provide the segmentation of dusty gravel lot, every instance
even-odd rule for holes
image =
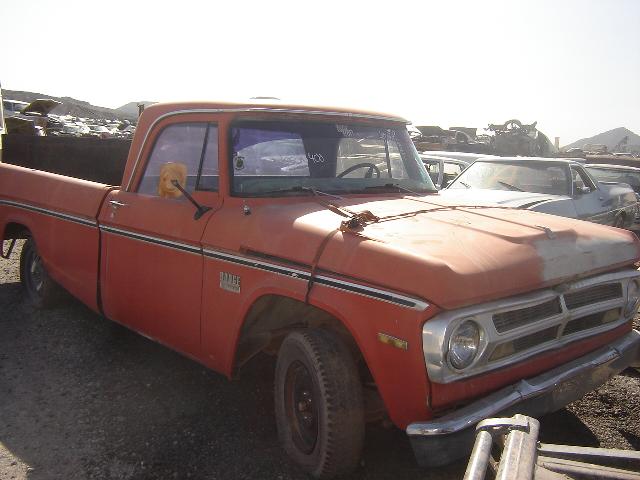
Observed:
[[[0,479],[196,479],[301,479],[308,478],[289,462],[278,446],[272,410],[272,360],[266,357],[257,358],[234,383],[177,354],[96,315],[75,301],[46,312],[33,311],[26,305],[18,282],[16,253],[11,261],[0,260]],[[630,369],[566,409],[542,419],[543,441],[640,450],[640,373]],[[363,465],[350,479],[461,479],[465,464],[427,471],[416,468],[408,441],[399,429],[368,428]]]

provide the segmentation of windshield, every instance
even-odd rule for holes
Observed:
[[[571,185],[568,169],[564,166],[548,162],[523,161],[505,162],[493,162],[477,161],[470,166],[450,185],[450,189],[463,189],[468,188],[521,191],[557,195],[570,195]]]
[[[625,183],[631,186],[636,192],[640,191],[640,172],[629,170],[619,170],[591,167],[587,167],[587,169],[598,181],[608,182]]]
[[[403,125],[391,128],[365,125],[310,122],[241,121],[234,124],[231,130],[231,144],[233,181],[232,185],[233,193],[242,196],[293,194],[300,195],[303,187],[334,193],[361,193],[375,189],[395,191],[400,187],[418,192],[435,191],[434,187]]]

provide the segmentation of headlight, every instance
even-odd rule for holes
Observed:
[[[625,317],[629,317],[633,316],[637,313],[640,302],[640,286],[636,280],[629,281],[627,292],[627,301],[624,314],[625,314]]]
[[[449,340],[448,359],[450,364],[456,369],[461,370],[469,366],[473,361],[478,353],[480,341],[480,330],[478,324],[471,320],[464,320],[452,333]]]

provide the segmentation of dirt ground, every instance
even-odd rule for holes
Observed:
[[[289,462],[279,447],[272,410],[273,360],[261,356],[249,366],[238,380],[231,382],[192,361],[100,317],[74,301],[45,312],[31,310],[23,298],[17,275],[17,255],[10,261],[0,260],[0,480],[77,479],[303,479],[308,478]],[[542,441],[640,450],[640,373],[629,369],[599,389],[561,411],[542,419]],[[463,476],[465,463],[428,471],[417,469],[407,437],[396,428],[368,427],[363,463],[349,479],[457,479]]]

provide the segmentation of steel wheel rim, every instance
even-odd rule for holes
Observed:
[[[44,272],[40,256],[36,253],[32,253],[30,257],[30,261],[28,262],[29,276],[29,285],[31,290],[39,294],[42,290],[44,282]]]
[[[319,429],[317,399],[312,376],[306,366],[301,361],[295,361],[288,368],[285,380],[285,409],[288,422],[291,427],[292,440],[298,449],[306,454],[312,453],[317,443]]]

